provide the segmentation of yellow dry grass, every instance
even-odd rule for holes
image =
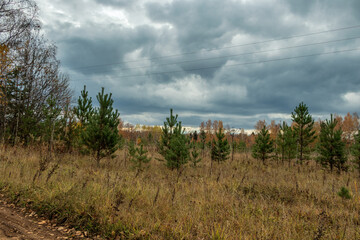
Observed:
[[[351,171],[340,175],[325,171],[313,161],[303,165],[290,165],[270,160],[267,166],[245,154],[236,154],[233,162],[228,161],[219,165],[215,164],[213,172],[210,176],[210,160],[207,156],[197,168],[187,167],[182,174],[178,183],[176,183],[176,173],[167,169],[162,162],[153,159],[148,168],[135,179],[136,172],[131,169],[129,161],[124,158],[124,151],[119,151],[116,159],[103,159],[99,168],[90,157],[73,154],[65,154],[56,156],[49,166],[34,183],[33,178],[39,166],[39,151],[21,148],[9,148],[0,152],[0,188],[3,193],[16,203],[30,207],[50,218],[56,218],[58,222],[71,225],[94,234],[100,233],[107,238],[138,239],[360,239],[360,196],[358,191],[357,174]],[[346,201],[336,194],[343,185],[352,192],[352,199]],[[47,183],[46,178],[59,158],[61,163]]]

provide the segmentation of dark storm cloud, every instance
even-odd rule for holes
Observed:
[[[303,55],[318,54],[355,48],[359,46],[360,41],[356,39],[256,54],[240,54],[354,37],[360,37],[360,28],[356,28],[239,47],[230,46],[316,32],[350,26],[358,25],[360,20],[360,2],[356,0],[348,1],[284,1],[221,1],[217,0],[131,1],[116,0],[100,1],[55,1],[51,3],[42,2],[46,12],[50,5],[57,10],[45,13],[44,27],[49,38],[59,46],[59,55],[65,70],[71,74],[73,88],[80,91],[83,85],[87,84],[93,97],[102,85],[115,96],[115,107],[119,108],[123,118],[134,123],[162,124],[169,108],[174,108],[183,118],[183,124],[196,125],[208,119],[222,119],[224,123],[235,127],[252,128],[257,120],[288,119],[295,106],[304,101],[316,117],[333,113],[344,114],[360,110],[356,102],[360,97],[360,55],[357,51],[298,58]],[[296,58],[279,61],[265,61],[292,57]],[[200,61],[195,59],[208,59]]]
[[[96,66],[109,63],[118,63],[124,61],[123,57],[127,53],[140,48],[146,49],[152,46],[156,38],[155,32],[149,26],[141,26],[134,29],[118,28],[113,30],[103,29],[97,31],[99,35],[90,38],[85,35],[66,39],[60,44],[65,46],[64,47],[66,54],[64,57],[64,63],[75,68],[84,74],[89,75],[96,73],[102,74],[119,66],[113,64],[102,66]],[[88,68],[85,66],[92,66],[95,65],[95,67]]]
[[[311,13],[318,14],[326,15],[326,14],[330,15],[335,14],[332,16],[342,17],[346,17],[344,19],[334,18],[338,21],[343,21],[345,22],[349,20],[360,19],[359,13],[360,9],[360,2],[357,0],[338,1],[336,0],[321,0],[315,1],[311,0],[293,1],[288,1],[284,0],[283,3],[289,6],[292,13],[300,15],[305,17]]]
[[[173,25],[178,38],[177,40],[183,51],[192,51],[201,49],[218,48],[228,43],[234,35],[241,33],[264,37],[278,36],[279,34],[283,34],[287,35],[295,32],[297,28],[301,28],[301,22],[284,22],[282,18],[284,9],[283,5],[275,5],[269,1],[265,1],[260,4],[250,1],[246,4],[236,1],[218,1],[198,0],[196,1],[174,1],[170,4],[152,3],[148,3],[146,6],[147,13],[151,20],[162,23],[169,23]]]

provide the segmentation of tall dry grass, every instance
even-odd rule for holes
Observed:
[[[119,239],[360,239],[360,199],[357,174],[351,171],[340,175],[325,171],[313,161],[308,164],[299,165],[270,161],[265,165],[245,154],[236,154],[233,162],[229,161],[215,166],[210,176],[210,160],[207,156],[197,168],[187,167],[176,184],[177,173],[167,169],[164,164],[155,160],[156,153],[152,153],[153,159],[147,169],[137,177],[123,151],[119,151],[116,159],[103,159],[99,168],[90,157],[73,154],[56,155],[38,178],[33,181],[35,175],[39,168],[40,153],[37,149],[8,148],[0,152],[0,190],[12,201],[20,205],[25,205],[50,218],[54,218],[59,224],[66,224],[93,234],[101,234],[105,237]],[[342,186],[346,186],[352,193],[352,199],[346,200],[336,195]],[[60,159],[59,167],[55,166]]]

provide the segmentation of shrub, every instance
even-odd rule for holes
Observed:
[[[351,195],[349,190],[345,187],[341,187],[340,191],[338,193],[339,196],[344,199],[351,199]]]

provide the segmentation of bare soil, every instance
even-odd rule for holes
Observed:
[[[49,221],[44,219],[39,218],[35,213],[21,208],[16,208],[14,204],[9,204],[4,201],[0,200],[0,240],[10,239],[25,240],[50,239],[87,239],[84,235],[84,233],[53,224]]]

